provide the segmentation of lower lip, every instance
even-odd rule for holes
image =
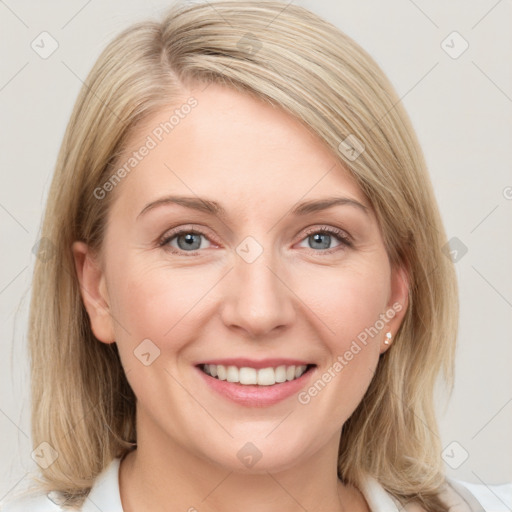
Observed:
[[[299,392],[305,385],[314,371],[316,367],[311,367],[300,377],[293,380],[268,386],[250,385],[245,385],[238,383],[234,383],[212,377],[205,373],[198,366],[196,369],[209,387],[218,393],[240,405],[251,407],[265,407],[273,405]]]

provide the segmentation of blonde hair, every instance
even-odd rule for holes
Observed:
[[[453,366],[458,317],[457,285],[452,262],[444,253],[446,237],[421,150],[408,117],[394,89],[374,60],[355,42],[332,25],[300,6],[274,1],[225,1],[194,4],[175,4],[162,22],[148,21],[131,26],[116,37],[101,54],[80,92],[62,143],[48,199],[41,235],[50,251],[36,262],[30,311],[29,337],[32,379],[32,433],[34,446],[47,441],[59,456],[42,474],[41,484],[47,490],[61,491],[72,505],[82,502],[97,475],[114,459],[135,446],[135,397],[125,377],[115,345],[102,344],[94,337],[80,293],[70,245],[77,239],[100,251],[106,216],[114,194],[98,200],[94,191],[109,180],[135,126],[151,114],[183,97],[187,82],[220,83],[259,98],[288,112],[324,141],[356,179],[375,211],[391,263],[406,268],[410,281],[408,310],[390,348],[382,355],[372,381],[359,406],[343,426],[339,452],[338,475],[344,482],[358,485],[365,473],[370,475],[401,502],[416,501],[430,511],[447,509],[437,497],[445,480],[434,403],[434,387],[441,371],[450,392],[453,387]],[[339,148],[348,135],[364,144],[364,151],[355,159]]]

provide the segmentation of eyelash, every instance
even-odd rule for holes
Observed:
[[[326,255],[331,254],[348,247],[349,248],[353,247],[353,243],[351,237],[345,232],[337,228],[329,226],[323,226],[321,227],[309,228],[305,233],[301,241],[314,234],[327,234],[334,235],[342,245],[329,249],[317,250],[310,248],[307,249],[315,254]],[[185,234],[190,234],[201,235],[211,241],[207,234],[200,230],[192,228],[182,228],[175,231],[167,232],[162,236],[158,242],[159,247],[165,247],[170,241],[179,236]],[[176,254],[188,256],[195,256],[201,250],[191,251],[176,250],[175,248],[169,249],[165,248],[173,254]]]

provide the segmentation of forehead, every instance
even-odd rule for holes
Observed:
[[[368,205],[356,181],[324,143],[296,119],[279,108],[252,96],[218,84],[193,86],[172,104],[154,113],[135,129],[116,168],[124,166],[130,171],[115,191],[136,207],[165,193],[177,193],[202,196],[215,196],[225,203],[236,201],[246,204],[256,200],[260,208],[279,200],[293,203],[308,195],[332,194],[336,189]]]

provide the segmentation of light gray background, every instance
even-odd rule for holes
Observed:
[[[376,60],[390,78],[409,113],[423,147],[449,238],[457,237],[468,249],[456,264],[461,299],[460,326],[455,389],[450,401],[439,399],[440,425],[448,475],[475,483],[497,484],[512,480],[512,323],[512,169],[512,33],[510,29],[511,1],[418,1],[294,0],[331,21],[362,45]],[[34,2],[26,0],[0,0],[0,98],[2,150],[0,154],[0,233],[2,244],[0,274],[1,383],[0,414],[0,500],[15,487],[22,485],[35,466],[31,458],[29,415],[29,375],[25,346],[32,271],[35,257],[31,250],[38,239],[40,221],[58,150],[68,118],[82,82],[102,49],[113,36],[134,21],[160,15],[171,3],[167,1],[118,0],[107,2],[78,0]],[[44,60],[30,46],[43,30],[49,32],[59,45],[53,54]],[[455,30],[468,42],[469,48],[456,59],[447,54],[441,43]],[[461,42],[451,36],[446,42],[452,53],[461,48]]]

